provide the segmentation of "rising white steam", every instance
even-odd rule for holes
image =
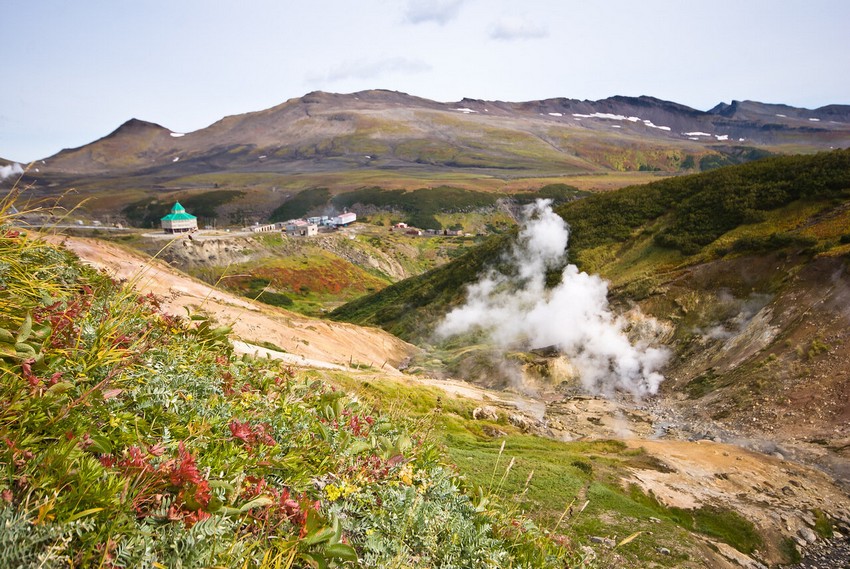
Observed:
[[[23,174],[23,169],[21,165],[17,163],[15,163],[8,165],[4,166],[0,166],[0,181],[4,180],[9,177],[14,176],[19,176]]]
[[[611,313],[607,300],[608,284],[602,278],[579,271],[575,265],[567,265],[563,270],[561,283],[550,289],[545,287],[546,271],[564,266],[569,233],[566,223],[552,211],[549,200],[539,200],[523,209],[522,227],[517,240],[505,259],[513,269],[508,274],[491,269],[469,288],[467,302],[449,313],[437,329],[437,334],[443,338],[480,329],[486,332],[494,343],[504,348],[521,346],[526,349],[555,346],[570,359],[579,372],[583,387],[594,393],[610,394],[616,390],[626,391],[637,397],[656,393],[663,376],[658,371],[668,359],[667,350],[650,347],[646,342],[631,343],[626,333],[627,321]]]

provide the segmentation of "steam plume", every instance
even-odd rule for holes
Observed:
[[[575,265],[565,265],[560,284],[548,290],[545,285],[547,270],[564,267],[569,230],[563,219],[553,212],[550,200],[540,200],[524,208],[522,226],[517,241],[505,260],[514,268],[508,274],[491,269],[469,288],[466,304],[450,312],[436,330],[442,338],[479,329],[485,331],[493,342],[503,348],[519,345],[527,349],[555,346],[570,359],[579,372],[583,386],[591,392],[609,394],[616,390],[626,391],[637,397],[656,393],[663,376],[658,372],[668,358],[667,350],[651,347],[645,341],[632,345],[626,334],[627,322],[610,311],[607,300],[608,283],[598,276],[580,272]]]
[[[8,165],[4,166],[0,166],[0,181],[4,180],[9,177],[23,174],[23,169],[19,163],[15,163]]]

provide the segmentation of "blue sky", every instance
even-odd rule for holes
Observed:
[[[133,117],[155,122],[180,133],[200,129],[227,115],[261,110],[315,90],[345,93],[381,87],[440,101],[456,101],[464,97],[518,101],[557,97],[597,99],[615,95],[650,95],[705,110],[722,101],[753,100],[812,108],[828,104],[850,104],[850,2],[843,0],[522,0],[310,0],[2,0],[0,41],[3,87],[0,91],[0,157],[25,162],[91,142]]]

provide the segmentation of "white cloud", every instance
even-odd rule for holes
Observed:
[[[492,39],[508,41],[528,39],[540,39],[548,36],[548,31],[546,27],[538,24],[524,17],[503,17],[495,22],[490,29],[489,35]]]
[[[376,79],[391,74],[411,75],[426,72],[431,69],[430,65],[420,60],[410,59],[402,57],[393,57],[374,60],[366,60],[346,61],[328,71],[324,76],[314,77],[313,81],[337,82],[352,79]]]
[[[406,8],[404,17],[406,22],[412,24],[417,24],[429,22],[434,22],[440,25],[444,25],[455,18],[464,0],[409,0]]]

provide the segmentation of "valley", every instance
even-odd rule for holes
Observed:
[[[486,390],[469,383],[426,373],[402,374],[396,368],[404,361],[417,356],[419,349],[379,331],[308,319],[236,297],[181,276],[164,266],[106,243],[90,239],[56,238],[83,260],[117,278],[127,279],[139,292],[160,295],[168,312],[179,313],[189,309],[232,324],[238,351],[281,359],[289,365],[335,374],[345,373],[344,387],[382,406],[397,406],[383,393],[394,390],[427,397],[426,407],[440,408],[473,432],[485,447],[508,440],[507,452],[518,457],[518,470],[528,472],[537,459],[524,454],[520,446],[538,437],[560,441],[590,442],[623,441],[625,453],[638,453],[610,473],[622,488],[636,487],[665,508],[711,508],[739,513],[764,537],[757,558],[769,563],[785,559],[787,544],[797,539],[803,552],[811,546],[799,534],[813,524],[812,515],[829,515],[835,528],[850,527],[850,498],[829,477],[803,464],[816,462],[814,454],[763,438],[743,440],[753,430],[729,430],[677,406],[676,398],[664,396],[636,403],[628,397],[606,398],[581,394],[577,384],[565,394],[565,385],[547,387],[537,376],[527,376],[528,389]],[[606,525],[608,532],[662,532],[650,541],[671,554],[679,566],[743,567],[758,566],[748,556],[712,537],[699,538],[685,546],[663,537],[671,530],[660,512],[648,519],[630,518]],[[449,452],[461,469],[478,467],[451,438],[458,435],[445,434]],[[609,563],[626,560],[604,546],[594,554]],[[535,496],[536,508],[553,507],[547,499]],[[554,461],[559,452],[556,446],[550,449]],[[593,515],[606,515],[606,506]]]
[[[423,559],[444,547],[475,547],[534,568],[556,560],[568,567],[794,567],[819,555],[818,567],[840,567],[850,548],[850,313],[850,150],[850,111],[842,105],[811,110],[743,101],[702,112],[649,97],[614,97],[600,101],[557,99],[522,103],[470,100],[442,104],[393,92],[369,91],[346,95],[315,92],[260,112],[228,117],[195,133],[178,133],[135,118],[100,140],[30,165],[2,202],[0,285],[4,375],[11,386],[0,409],[0,432],[14,440],[21,392],[46,457],[55,426],[76,412],[88,438],[67,452],[82,464],[67,476],[132,474],[159,485],[149,505],[92,502],[82,513],[58,498],[63,523],[116,510],[129,530],[149,523],[182,539],[207,519],[262,541],[277,499],[283,525],[301,520],[287,544],[264,555],[341,566],[356,559]],[[344,211],[356,212],[358,223],[303,237],[253,230],[264,224]],[[162,469],[197,458],[217,465],[183,480],[138,457],[140,431],[175,455]],[[19,505],[36,474],[23,451],[8,442],[9,476],[1,485],[4,501]],[[438,502],[453,514],[453,537],[416,551],[406,523],[429,535],[443,511],[426,512],[425,493],[439,490]],[[156,231],[159,220],[177,200],[197,216],[201,230],[172,236]],[[90,281],[118,296],[84,325],[68,328],[94,289]],[[193,415],[185,425],[177,412],[148,423],[149,399]],[[152,329],[170,344],[177,368],[155,349],[144,358]],[[275,447],[271,424],[317,454]],[[382,523],[384,499],[419,517]],[[309,495],[324,527],[306,540]],[[32,526],[51,521],[52,498],[43,497]],[[68,252],[99,273],[89,274],[48,247]],[[298,488],[302,520],[283,497]],[[222,413],[213,417],[194,399],[202,397]],[[207,477],[219,500],[204,503]],[[364,417],[387,422],[373,435]],[[144,391],[166,379],[178,387]],[[47,274],[43,291],[28,276]],[[408,546],[403,554],[378,539]]]

